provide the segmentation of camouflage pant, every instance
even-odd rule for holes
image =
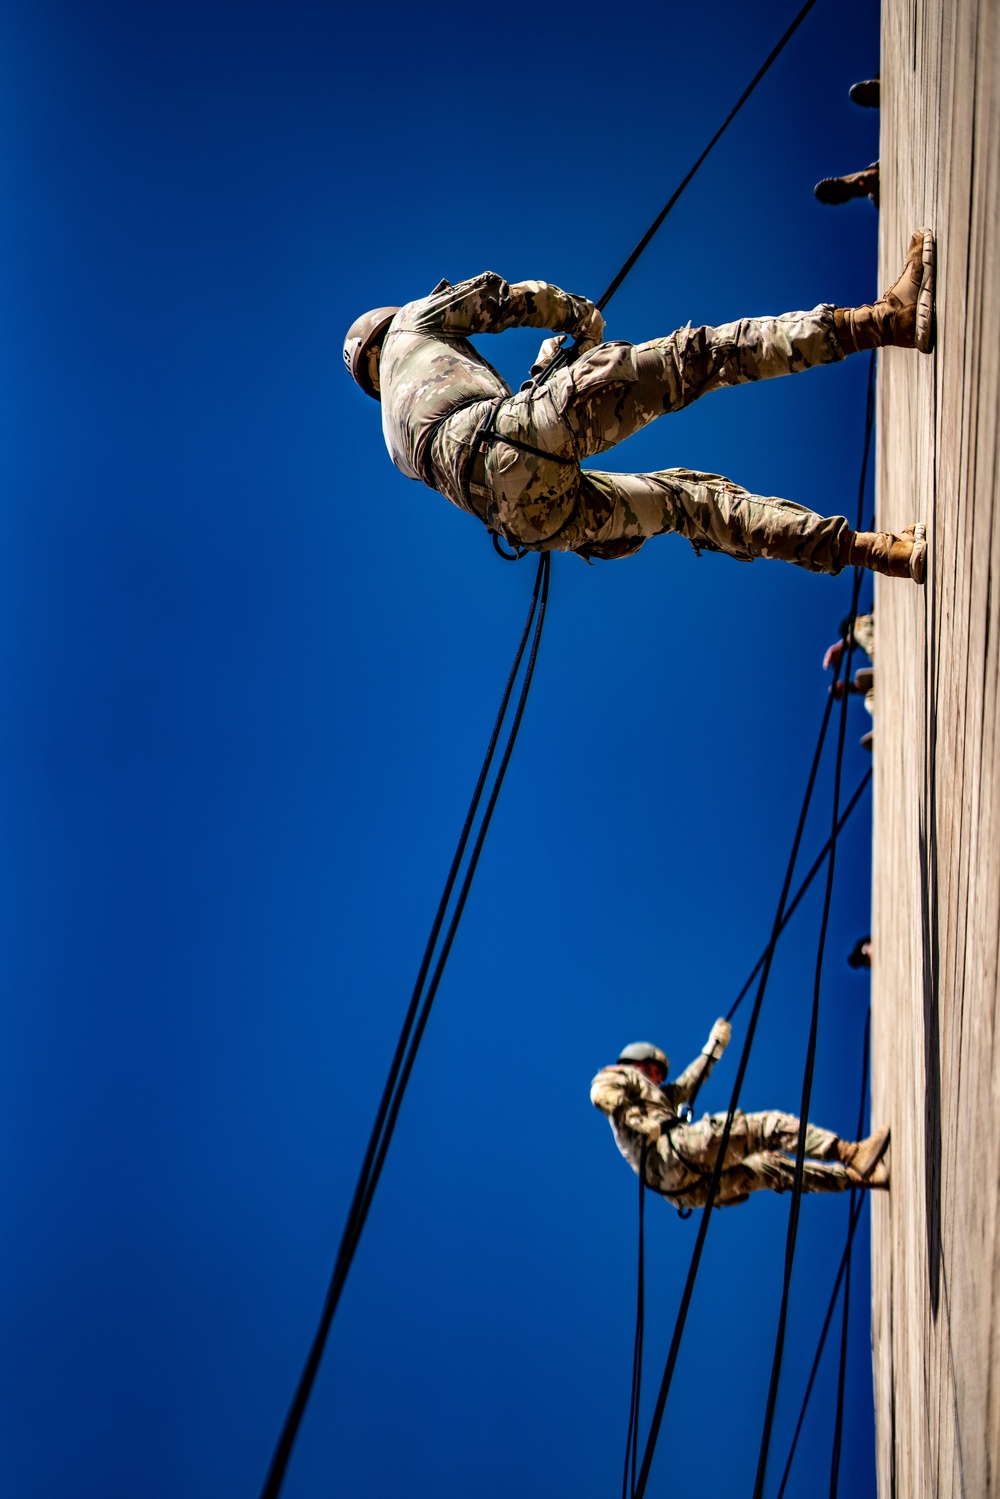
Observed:
[[[840,572],[848,522],[842,517],[825,518],[789,500],[755,495],[718,475],[677,468],[642,475],[580,469],[580,460],[605,451],[667,412],[679,410],[709,392],[738,384],[796,372],[844,358],[834,331],[832,308],[820,307],[811,312],[735,322],[718,328],[687,328],[643,344],[608,343],[597,346],[546,380],[500,402],[495,418],[495,432],[539,450],[543,457],[496,441],[487,445],[484,462],[468,482],[466,503],[505,539],[536,550],[574,551],[604,559],[635,553],[648,537],[676,531],[700,549],[721,551],[738,558],[775,557],[821,572]]]
[[[766,1188],[781,1193],[791,1189],[794,1178],[794,1153],[798,1145],[799,1119],[777,1111],[748,1114],[736,1111],[715,1201],[718,1206],[744,1203],[752,1192]],[[658,1151],[663,1191],[681,1194],[677,1199],[678,1206],[703,1206],[707,1199],[710,1175],[715,1165],[726,1118],[726,1114],[706,1115],[699,1121],[670,1131],[669,1153]],[[803,1190],[807,1192],[841,1192],[853,1185],[845,1167],[836,1160],[837,1135],[809,1123],[806,1132]],[[671,1179],[685,1185],[669,1186]]]

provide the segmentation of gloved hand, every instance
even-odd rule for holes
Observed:
[[[566,341],[566,334],[547,338],[543,342],[534,363],[529,371],[533,379],[543,372],[562,349]]]
[[[601,312],[594,306],[588,321],[572,345],[572,356],[576,357],[601,343],[603,339],[604,321]],[[566,345],[569,336],[564,334],[547,338],[543,341],[530,372],[532,378],[537,378]]]
[[[704,1049],[703,1054],[712,1056],[714,1060],[719,1060],[731,1038],[731,1025],[725,1018],[719,1018],[713,1026],[708,1041]]]

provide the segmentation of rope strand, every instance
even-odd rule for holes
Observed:
[[[847,1239],[831,1294],[789,1452],[776,1499],[783,1499],[795,1453],[835,1308],[841,1284],[847,1268],[855,1234],[865,1202],[865,1196],[852,1191]],[[870,1010],[865,1025],[859,1114],[858,1137],[862,1134],[864,1107],[867,1095],[870,1036]]]
[[[703,163],[771,67],[815,4],[817,0],[807,0],[804,5],[745,89],[721,125],[628,257],[596,304],[602,310],[615,294],[659,229],[672,209]]]
[[[637,1305],[628,1429],[623,1475],[622,1499],[626,1499],[635,1494],[644,1334],[644,1227],[646,1168],[648,1143],[644,1136],[640,1150],[638,1236]],[[631,1465],[631,1485],[628,1477]]]
[[[846,1367],[849,1327],[851,1280],[851,1258],[850,1249],[852,1236],[850,1232],[845,1250],[846,1267],[845,1276],[839,1364],[837,1402],[831,1464],[830,1499],[837,1499],[841,1454],[846,1381]],[[866,1089],[863,1087],[859,1107],[858,1121],[855,1138],[860,1140],[863,1136]],[[866,1074],[870,1037],[870,1008],[866,1020],[864,1046],[865,1072]],[[851,1198],[851,1215],[853,1219],[856,1198],[860,1195],[852,1189]]]
[[[781,927],[831,714],[833,699],[831,694],[827,700],[780,898],[741,1057],[697,1235],[645,1448],[635,1491],[635,1499],[642,1499],[649,1478],[657,1439],[673,1377],[706,1237],[736,1110],[749,1059],[777,942]]]
[[[550,556],[546,552],[540,557],[528,613],[478,779],[434,919],[359,1174],[319,1322],[261,1490],[261,1499],[277,1499],[320,1363],[332,1322],[368,1215],[418,1049],[457,929],[517,736],[534,671],[548,599]],[[519,698],[455,907],[428,989],[424,987],[484,791],[533,623],[534,632]]]
[[[855,567],[844,673],[845,690],[842,696],[834,777],[832,827],[823,910],[817,947],[813,997],[801,1099],[794,1175],[786,1240],[785,1262],[775,1343],[752,1499],[762,1499],[784,1349],[790,1293],[800,1213],[805,1160],[805,1146],[818,1040],[819,1009],[823,963],[832,899],[835,868],[840,795],[849,695],[850,668],[854,649],[854,634],[863,570]],[[868,370],[865,435],[857,505],[857,529],[861,528],[871,434],[874,420],[874,355]]]
[[[657,1440],[677,1360],[724,1161],[777,943],[784,922],[785,910],[835,697],[832,690],[827,700],[793,845],[752,1011],[693,1253],[684,1288],[633,1499],[642,1499],[650,1473]],[[753,1499],[759,1499],[767,1457],[783,1340],[783,1322],[780,1318]],[[858,513],[860,526],[874,412],[874,358],[869,366],[865,437],[859,489]],[[829,852],[831,875],[839,823],[839,793],[848,693],[843,694],[836,774],[836,788]],[[796,1157],[796,1173],[792,1199],[792,1210],[800,1198],[804,1153],[804,1136],[806,1117],[803,1113]],[[845,684],[853,650],[853,620],[856,614],[861,571],[856,569],[852,598],[852,630],[845,663]],[[791,1258],[786,1243],[786,1279],[790,1284]],[[816,973],[821,968],[826,913]],[[810,1091],[812,1082],[807,1059],[807,1079]],[[839,679],[840,666],[838,662],[833,686]],[[810,1047],[814,1056],[815,1047],[811,1029]],[[787,1302],[787,1285],[783,1294],[783,1309]],[[818,992],[814,992],[814,1011],[818,1000]],[[790,1249],[794,1254],[794,1237]]]
[[[825,860],[831,847],[831,840],[829,837],[801,883],[795,895],[786,908],[778,932],[780,937]],[[758,960],[726,1015],[726,1019],[731,1021],[764,963],[767,955],[767,948]],[[838,837],[871,779],[872,773],[870,768],[865,773],[839,820],[837,827]],[[699,1079],[688,1100],[689,1106],[693,1110],[704,1079]]]
[[[652,222],[595,305],[600,310],[604,309],[623,283],[713,149],[769,70],[815,4],[817,0],[806,0],[806,2],[745,89],[721,125],[671,195],[663,208]],[[541,384],[574,357],[573,346],[561,348],[536,379],[536,384]]]

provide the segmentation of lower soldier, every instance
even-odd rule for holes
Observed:
[[[845,617],[840,626],[840,637],[825,653],[823,663],[824,670],[838,667],[844,651],[848,648],[853,634],[853,643],[864,652],[872,663],[870,668],[859,667],[850,683],[838,678],[831,687],[831,691],[838,698],[842,697],[845,691],[863,695],[865,706],[870,716],[874,719],[874,665],[875,631],[874,610],[866,615],[856,616],[852,632],[850,617]],[[873,749],[874,733],[870,731],[860,739],[861,746],[869,751]]]
[[[615,1064],[599,1071],[591,1086],[591,1102],[609,1118],[619,1149],[638,1174],[645,1148],[645,1183],[680,1209],[705,1206],[727,1114],[705,1115],[700,1121],[685,1123],[679,1113],[724,1051],[732,1032],[728,1021],[718,1019],[702,1052],[673,1084],[665,1084],[670,1062],[660,1049],[644,1041],[627,1046]],[[736,1110],[714,1206],[743,1204],[752,1192],[767,1189],[781,1193],[791,1189],[800,1123],[796,1117],[775,1111],[749,1114]],[[807,1123],[803,1190],[807,1192],[839,1192],[853,1188],[888,1188],[889,1175],[885,1154],[890,1136],[887,1127],[861,1142],[844,1141],[832,1132]]]
[[[603,318],[592,302],[539,280],[510,284],[491,272],[454,286],[442,281],[430,295],[400,308],[379,308],[357,320],[345,338],[344,358],[357,384],[382,403],[383,430],[392,459],[406,476],[424,482],[518,548],[575,552],[587,558],[609,559],[633,554],[652,536],[677,531],[699,550],[721,551],[742,560],[770,556],[833,575],[850,564],[923,583],[926,554],[924,526],[909,527],[901,534],[853,532],[844,516],[825,517],[785,499],[754,495],[722,476],[679,468],[638,475],[581,469],[581,460],[606,451],[660,416],[721,388],[802,371],[884,345],[927,351],[932,340],[934,241],[929,229],[913,234],[904,270],[893,287],[871,306],[843,309],[828,305],[771,318],[745,319],[716,328],[687,328],[644,343],[603,342]],[[515,395],[469,341],[469,335],[500,332],[515,326],[543,327],[576,339],[573,361],[545,374],[556,353],[555,340],[545,340],[530,381]]]

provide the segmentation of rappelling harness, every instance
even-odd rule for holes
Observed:
[[[692,1103],[684,1103],[675,1115],[660,1124],[660,1138],[667,1135],[671,1151],[685,1168],[698,1179],[694,1182],[673,1192],[649,1182],[645,1168],[648,1151],[647,1140],[643,1137],[640,1172],[645,1187],[667,1200],[675,1207],[680,1218],[685,1219],[692,1217],[693,1206],[686,1206],[680,1201],[712,1178],[712,1169],[704,1167],[693,1161],[679,1149],[673,1137],[673,1130],[687,1126],[693,1119]]]
[[[491,444],[501,443],[525,454],[566,467],[579,467],[579,459],[555,454],[496,430],[496,420],[501,407],[510,396],[503,396],[492,400],[469,444],[470,455],[463,479],[463,489],[469,494],[480,492],[485,499],[490,495],[485,469],[487,450]],[[531,552],[558,550],[553,544],[570,517],[540,544],[535,545],[523,543],[505,534],[495,522],[481,516],[497,553],[504,561],[519,561]],[[603,543],[585,543],[573,547],[573,554],[590,564],[595,560],[609,560],[617,556],[629,555],[643,545],[632,537]],[[573,357],[573,349],[559,353],[538,375],[521,387],[522,392],[530,386],[540,385],[560,360],[567,361]],[[503,541],[514,549],[510,552],[504,550]],[[429,442],[425,451],[431,451]]]

